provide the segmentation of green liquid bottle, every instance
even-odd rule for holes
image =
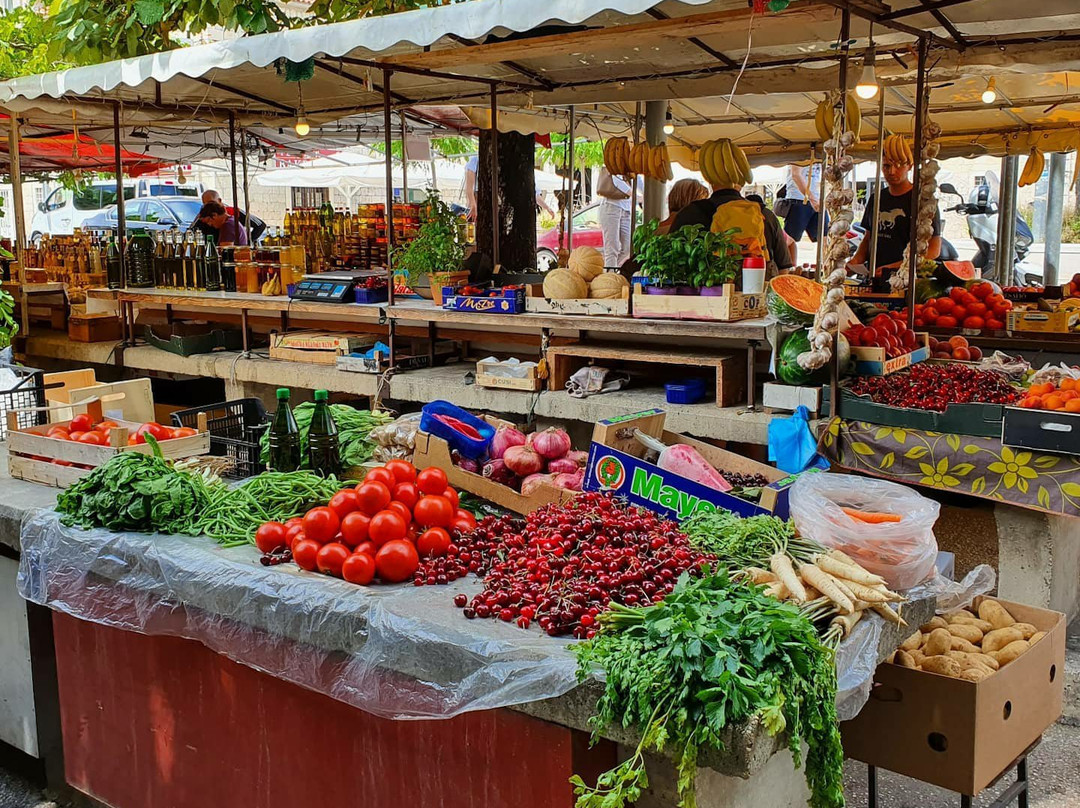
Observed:
[[[286,388],[279,388],[276,393],[278,406],[269,430],[269,467],[271,471],[290,472],[300,469],[302,458],[299,429],[289,403],[290,391]]]
[[[315,473],[325,477],[340,474],[341,467],[338,430],[328,405],[328,392],[324,390],[316,390],[314,394],[315,404],[308,435],[308,457],[311,470]]]

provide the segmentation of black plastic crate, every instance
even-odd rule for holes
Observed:
[[[17,425],[22,429],[47,423],[45,388],[42,370],[13,365],[0,365],[1,367],[14,373],[19,378],[15,386],[6,390],[0,390],[0,440],[6,438],[8,427],[7,419],[9,411],[18,410],[26,410],[17,414]]]
[[[226,456],[235,459],[235,469],[226,476],[238,478],[253,476],[265,471],[265,465],[260,459],[260,438],[272,419],[266,412],[261,401],[256,398],[246,398],[233,401],[186,409],[172,413],[173,425],[198,428],[198,415],[205,413],[210,437],[210,454],[220,456]]]

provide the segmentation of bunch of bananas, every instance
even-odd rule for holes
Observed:
[[[883,145],[883,157],[885,161],[896,164],[914,165],[913,153],[911,145],[904,136],[897,134],[887,136]]]
[[[833,139],[834,135],[835,115],[835,100],[831,94],[817,106],[815,117],[815,126],[821,141],[827,141]],[[861,111],[854,93],[848,92],[845,107],[846,127],[854,136],[856,143],[859,139],[861,130]]]
[[[19,327],[15,314],[15,300],[11,295],[4,291],[0,290],[0,351],[10,345],[12,339],[17,332]]]
[[[263,283],[261,287],[261,294],[265,296],[277,296],[282,294],[283,292],[280,274],[274,274],[272,278]]]
[[[631,147],[626,137],[619,137],[607,140],[604,149],[604,165],[612,175],[632,176],[639,174],[661,181],[669,181],[674,178],[666,145],[652,146],[644,141]]]
[[[717,140],[708,141],[702,145],[697,154],[701,173],[713,187],[734,187],[751,184],[753,177],[747,158],[740,147],[727,138],[722,138]]]
[[[1025,163],[1018,182],[1018,187],[1025,187],[1036,183],[1042,175],[1045,165],[1045,158],[1043,153],[1037,148],[1032,148]]]

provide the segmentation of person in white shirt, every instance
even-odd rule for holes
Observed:
[[[631,227],[631,186],[623,177],[610,174],[606,168],[601,168],[596,192],[601,198],[599,209],[599,221],[603,239],[603,253],[605,268],[617,269],[629,259],[631,251],[630,237]]]
[[[468,210],[467,214],[467,221],[476,222],[477,208],[477,202],[478,172],[479,160],[477,155],[474,155],[467,161],[465,173],[465,184],[466,202]]]
[[[786,199],[791,200],[788,215],[784,217],[784,232],[796,242],[800,241],[805,233],[809,236],[812,242],[817,242],[820,211],[819,193],[821,177],[821,163],[815,163],[810,167],[790,166],[786,189]],[[825,227],[829,227],[827,213]]]

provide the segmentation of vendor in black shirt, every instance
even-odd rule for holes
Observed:
[[[850,263],[856,265],[867,265],[871,239],[876,236],[878,245],[876,259],[879,276],[889,277],[892,270],[900,266],[905,249],[910,242],[910,221],[913,187],[910,177],[913,164],[911,147],[901,135],[890,135],[884,144],[882,170],[886,185],[882,195],[877,226],[873,221],[874,199],[869,197],[861,222],[866,233]],[[935,210],[933,230],[925,258],[932,260],[939,256],[941,248],[941,224],[939,211]]]

